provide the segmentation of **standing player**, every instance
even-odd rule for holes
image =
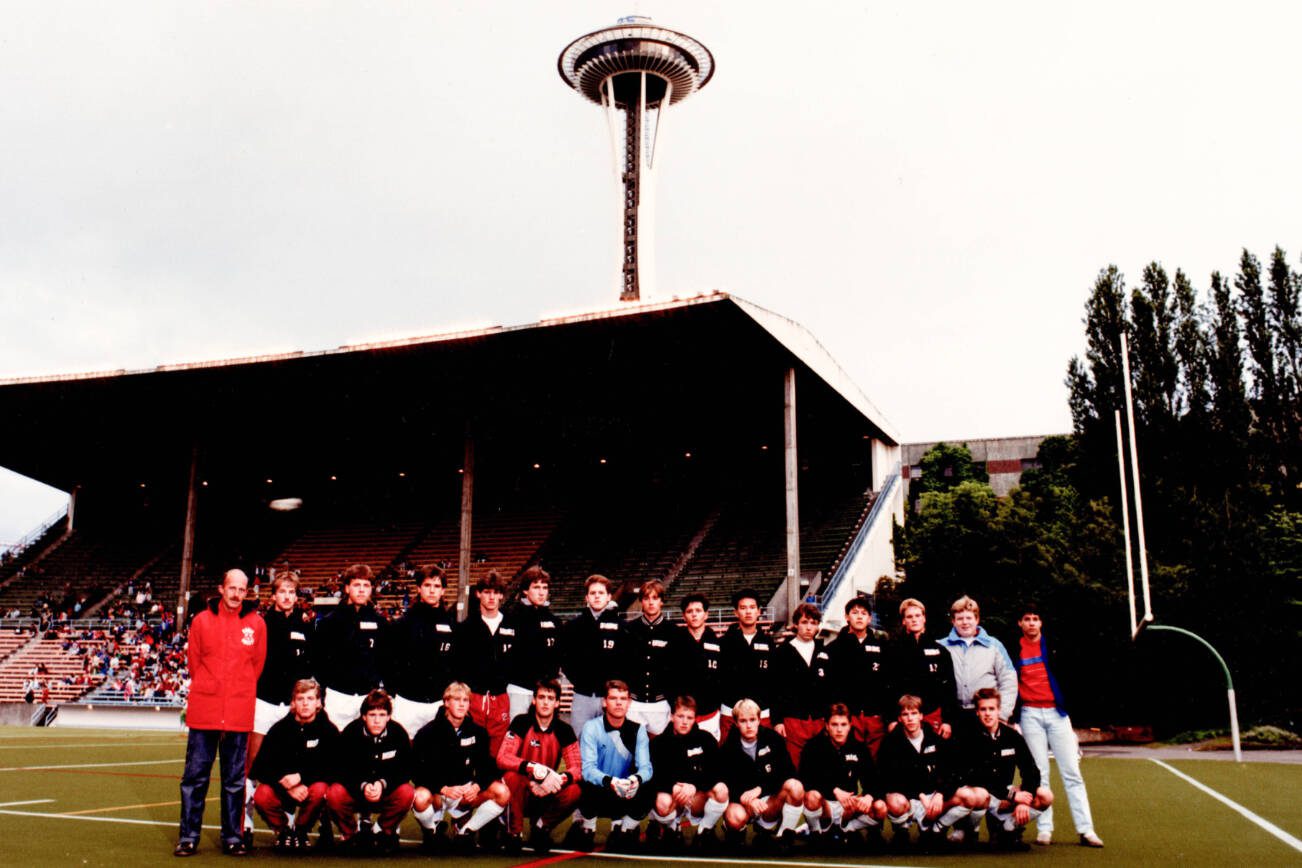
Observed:
[[[305,847],[308,832],[325,807],[333,756],[339,734],[322,710],[319,684],[311,679],[301,679],[292,688],[291,713],[274,724],[266,735],[264,748],[254,765],[254,772],[260,783],[255,792],[254,801],[257,809],[276,836],[276,850],[293,850]]]
[[[435,717],[442,704],[443,690],[454,681],[454,617],[441,603],[445,589],[444,574],[438,566],[421,566],[416,573],[418,599],[409,606],[404,616],[391,626],[392,651],[387,682],[393,690],[393,718],[409,733],[416,733]]]
[[[958,719],[958,704],[955,690],[952,659],[945,649],[926,634],[926,607],[916,598],[908,598],[901,602],[899,609],[902,627],[900,636],[888,645],[886,668],[891,678],[890,691],[892,696],[911,695],[919,698],[924,721],[943,738],[949,738],[952,732],[952,722]],[[897,727],[898,710],[893,708],[883,710],[883,715],[889,717],[888,730]]]
[[[1001,641],[989,635],[984,628],[979,626],[980,614],[978,603],[970,597],[963,595],[950,606],[952,631],[941,643],[950,653],[954,669],[957,702],[965,709],[972,709],[976,691],[983,687],[996,687],[1000,693],[1004,715],[1011,715],[1017,700],[1018,677],[1010,656]]]
[[[776,828],[775,842],[780,852],[789,851],[793,843],[794,831],[803,811],[804,788],[797,776],[783,737],[772,729],[760,727],[760,706],[752,700],[743,698],[733,707],[734,727],[725,738],[720,750],[721,773],[731,800],[725,815],[729,843],[735,848],[744,843],[744,830],[753,820],[759,829],[771,832]]]
[[[470,615],[456,627],[455,636],[458,663],[456,669],[472,690],[470,712],[473,720],[488,731],[490,739],[490,757],[495,757],[510,721],[510,703],[506,690],[506,665],[516,638],[515,622],[501,611],[506,585],[495,569],[479,580],[475,588],[479,613]]]
[[[534,690],[532,711],[514,718],[498,752],[497,763],[511,795],[509,818],[509,833],[517,840],[522,831],[524,816],[534,817],[528,843],[538,856],[550,851],[552,830],[578,803],[580,796],[581,754],[578,742],[571,727],[555,716],[562,690],[557,680],[539,681]]]
[[[606,686],[603,716],[587,721],[580,735],[582,783],[578,814],[566,838],[566,845],[572,850],[592,850],[598,817],[609,817],[613,823],[605,845],[608,851],[631,849],[636,845],[639,825],[649,811],[652,794],[650,789],[642,786],[652,778],[648,736],[645,727],[628,718],[629,690],[626,683],[612,679]]]
[[[952,781],[956,771],[953,745],[924,723],[919,696],[904,695],[898,700],[898,725],[883,738],[877,759],[886,795],[887,812],[893,827],[892,845],[899,846],[908,843],[910,824],[918,825],[921,840],[930,847],[937,846],[950,826],[970,813],[980,794],[964,787],[961,793]]]
[[[610,580],[601,575],[592,575],[585,582],[585,609],[565,625],[562,638],[562,666],[574,689],[570,717],[572,727],[579,735],[587,721],[601,716],[607,680],[622,678],[625,635],[622,619],[614,608],[610,607]]]
[[[801,602],[794,611],[791,621],[797,634],[775,650],[772,661],[774,686],[772,692],[774,729],[785,738],[794,765],[799,762],[801,751],[808,740],[822,730],[828,702],[827,697],[830,656],[817,635],[822,618],[816,606]]]
[[[318,622],[312,649],[313,659],[318,678],[325,687],[325,711],[335,725],[342,729],[359,716],[362,702],[369,693],[383,684],[383,665],[387,651],[387,623],[372,604],[372,569],[366,564],[355,564],[344,571],[344,592],[347,598]]]
[[[649,736],[658,736],[668,726],[671,710],[669,700],[675,687],[680,687],[689,650],[686,644],[687,636],[682,627],[668,620],[663,613],[664,584],[654,580],[643,583],[640,590],[641,616],[626,625],[626,671],[631,683],[631,701],[628,718],[646,726]]]
[[[272,607],[263,616],[267,631],[267,652],[266,661],[258,681],[253,729],[249,737],[248,768],[252,771],[264,737],[274,724],[289,714],[291,696],[298,681],[313,677],[309,650],[313,624],[311,616],[298,608],[298,578],[287,569],[277,575],[272,584]],[[253,825],[253,801],[256,784],[260,779],[250,773],[246,789],[245,843],[251,845]]]
[[[696,726],[696,701],[690,696],[678,696],[674,702],[671,728],[650,743],[655,797],[651,818],[656,821],[648,827],[648,838],[657,829],[663,830],[664,849],[673,850],[681,841],[680,823],[684,817],[697,826],[695,843],[706,850],[716,840],[715,826],[727,809],[729,797],[727,786],[723,782],[718,760],[719,745],[714,736]]]
[[[523,577],[520,599],[511,611],[517,634],[516,640],[508,661],[507,691],[510,703],[511,720],[530,711],[535,685],[540,682],[559,679],[560,666],[558,642],[560,633],[559,625],[548,605],[550,575],[541,567],[535,564],[526,570]]]
[[[435,830],[444,813],[454,819],[469,816],[465,821],[455,825],[456,851],[464,855],[475,851],[475,834],[501,815],[511,797],[505,785],[497,779],[497,766],[489,749],[489,733],[468,716],[472,698],[470,687],[455,681],[444,690],[442,709],[438,716],[418,732],[413,743],[414,814],[421,827],[426,850],[435,850]]]
[[[382,853],[391,854],[397,851],[399,844],[397,830],[412,804],[413,788],[410,782],[411,748],[408,736],[401,726],[391,720],[392,701],[384,689],[374,689],[363,698],[360,717],[350,722],[340,735],[336,756],[335,781],[328,789],[327,800],[331,815],[345,842],[361,853],[369,850],[372,844],[370,815],[377,814],[381,833],[377,843]]]
[[[732,724],[732,710],[741,699],[750,699],[760,706],[762,724],[769,721],[772,684],[771,659],[774,648],[773,640],[759,624],[761,612],[758,592],[745,588],[734,595],[733,604],[736,621],[726,632],[721,641],[723,674],[722,681],[723,693],[721,731],[725,739]]]
[[[1074,823],[1082,846],[1101,848],[1104,844],[1094,829],[1087,791],[1080,771],[1078,742],[1063,700],[1056,655],[1044,636],[1039,608],[1031,602],[1022,607],[1018,623],[1022,634],[1010,647],[1019,678],[1019,720],[1021,731],[1034,758],[1042,781],[1049,781],[1049,749],[1056,758]],[[1052,842],[1053,810],[1047,806],[1037,821],[1037,844],[1047,846]]]
[[[697,704],[696,726],[712,735],[718,743],[721,739],[720,723],[722,690],[720,684],[722,650],[718,636],[707,624],[709,601],[703,594],[691,593],[684,597],[681,606],[688,636],[693,641],[687,646],[688,652],[684,665],[684,684],[686,693],[694,698]]]
[[[880,841],[880,826],[887,814],[883,792],[868,746],[854,734],[848,707],[837,702],[829,707],[824,731],[811,738],[802,751],[799,766],[799,776],[805,788],[804,814],[807,824],[829,844],[833,844],[845,833],[855,833],[865,828]]]
[[[829,695],[832,700],[843,703],[848,707],[855,735],[865,743],[874,756],[886,731],[886,718],[895,716],[889,712],[889,669],[886,662],[887,648],[883,637],[876,636],[871,628],[871,611],[868,599],[859,595],[846,603],[845,610],[847,625],[827,649],[831,660],[831,674],[829,680]]]
[[[961,762],[959,778],[965,786],[958,791],[972,812],[972,841],[975,842],[980,817],[988,806],[999,826],[992,843],[1001,849],[1016,850],[1029,849],[1022,839],[1023,828],[1052,804],[1053,795],[1047,786],[1042,786],[1039,771],[1025,740],[1014,728],[1001,722],[1001,699],[998,689],[983,686],[974,696],[978,726],[962,728],[958,739]],[[956,827],[955,836],[960,843],[968,832]],[[1014,771],[1020,775],[1020,785],[1014,783]]]
[[[180,784],[181,809],[179,837],[173,855],[184,857],[195,855],[213,763],[220,752],[221,786],[221,827],[222,849],[227,855],[243,856],[250,852],[242,837],[242,819],[245,805],[247,736],[253,724],[256,687],[266,656],[266,630],[253,602],[246,600],[249,579],[242,570],[230,570],[224,574],[218,596],[193,618],[189,631],[188,663],[192,681],[186,708],[186,721],[189,728],[184,771]]]

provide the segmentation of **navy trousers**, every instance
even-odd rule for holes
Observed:
[[[221,839],[224,844],[232,844],[241,840],[245,805],[245,768],[249,733],[191,729],[188,736],[185,766],[180,786],[181,807],[179,840],[197,843],[201,835],[204,807],[214,761],[220,753],[221,786]]]

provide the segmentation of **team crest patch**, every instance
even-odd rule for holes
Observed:
[[[241,641],[244,646],[252,646],[255,640],[254,638],[255,630],[251,627],[244,627],[242,630],[242,637]]]

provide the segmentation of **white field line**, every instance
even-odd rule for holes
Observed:
[[[51,803],[55,800],[52,799],[37,799],[33,800],[17,801],[0,803],[0,808],[12,807],[35,804]]]
[[[62,743],[34,745],[8,745],[0,744],[0,750],[17,750],[60,749],[73,748],[128,748],[162,746],[170,746],[177,747],[184,746],[184,740],[179,739],[174,741],[164,742],[132,742],[128,741],[117,743],[92,743],[70,744]]]
[[[821,861],[815,862],[775,860],[705,858],[626,854],[609,854],[598,851],[583,855],[598,858],[640,861],[745,865],[791,866],[795,868],[910,868],[901,865],[883,866],[866,863],[841,863]],[[139,819],[11,810],[0,808],[0,815],[20,816],[25,817],[155,826],[176,827],[176,821],[147,820]],[[220,825],[204,825],[205,830],[220,830]],[[270,834],[270,830],[258,828],[254,831],[261,834]],[[420,843],[415,839],[402,839],[404,843]],[[571,852],[563,850],[552,850],[552,854]]]
[[[1302,841],[1270,822],[1218,792],[1161,760],[1150,757],[1151,761],[1237,812],[1247,819],[1298,851],[1302,853]]]
[[[62,769],[80,769],[151,765],[155,765],[184,762],[184,758],[141,761],[132,761],[101,763],[53,765],[35,765],[11,767],[0,767],[0,772]]]

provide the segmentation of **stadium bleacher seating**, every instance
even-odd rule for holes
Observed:
[[[335,579],[340,572],[351,564],[366,563],[377,573],[385,569],[413,543],[422,529],[421,523],[413,518],[390,521],[369,521],[335,522],[327,526],[309,529],[271,560],[278,567],[286,564],[298,573],[301,583],[310,588],[316,588]]]
[[[68,634],[46,636],[11,653],[0,664],[0,702],[23,702],[28,683],[34,676],[49,686],[49,697],[52,704],[74,700],[100,681],[99,676],[86,674],[86,654],[75,654],[65,650],[63,646]],[[87,651],[103,644],[103,640],[81,639],[78,644]],[[65,680],[84,678],[84,683],[65,683]],[[33,670],[44,666],[44,672],[38,676],[33,675]]]
[[[47,600],[52,609],[57,609],[64,600],[84,596],[92,604],[148,565],[162,551],[162,544],[150,537],[116,533],[95,533],[76,531],[37,564],[39,569],[29,569],[26,575],[16,578],[0,591],[0,611],[16,607],[25,615],[32,614],[33,606],[41,599]]]

